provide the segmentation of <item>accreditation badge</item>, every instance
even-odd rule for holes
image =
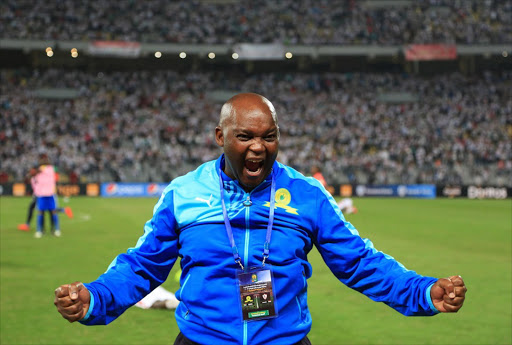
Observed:
[[[255,267],[244,270],[237,270],[237,278],[240,296],[242,320],[247,321],[252,321],[277,317],[278,315],[274,291],[274,281],[272,271],[268,264],[264,266]]]

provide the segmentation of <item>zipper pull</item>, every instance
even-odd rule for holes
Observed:
[[[248,195],[246,199],[243,203],[244,206],[248,207],[252,205],[252,201],[250,200],[250,196]]]

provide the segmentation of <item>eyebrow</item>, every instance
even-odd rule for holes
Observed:
[[[241,128],[236,128],[232,131],[236,134],[254,134],[254,131],[249,129]],[[278,128],[276,127],[273,128],[266,131],[262,134],[263,136],[275,133],[276,135],[278,132]]]

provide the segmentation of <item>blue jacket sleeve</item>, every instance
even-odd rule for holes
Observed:
[[[139,239],[135,247],[130,249],[125,253],[118,255],[110,265],[105,273],[96,280],[85,285],[90,292],[94,303],[87,319],[80,322],[87,325],[108,324],[120,316],[123,312],[165,281],[178,256],[178,238],[173,210],[172,192],[166,189],[153,209],[153,217],[144,225],[144,233]]]
[[[337,278],[347,286],[360,292],[377,302],[383,302],[403,314],[408,316],[417,315],[431,315],[438,314],[437,310],[431,308],[430,296],[426,296],[429,288],[437,279],[435,278],[422,276],[413,271],[407,269],[392,257],[375,249],[370,240],[361,238],[353,225],[347,222],[331,196],[320,195],[317,199],[320,204],[317,209],[323,210],[318,216],[315,237],[316,245],[325,262]]]

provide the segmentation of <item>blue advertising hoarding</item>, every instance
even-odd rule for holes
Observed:
[[[159,197],[168,184],[162,183],[101,183],[101,196],[104,197]]]
[[[419,198],[436,198],[436,186],[428,184],[418,184],[416,185],[357,185],[355,189],[355,195],[361,197],[365,196],[386,197],[396,197]]]

